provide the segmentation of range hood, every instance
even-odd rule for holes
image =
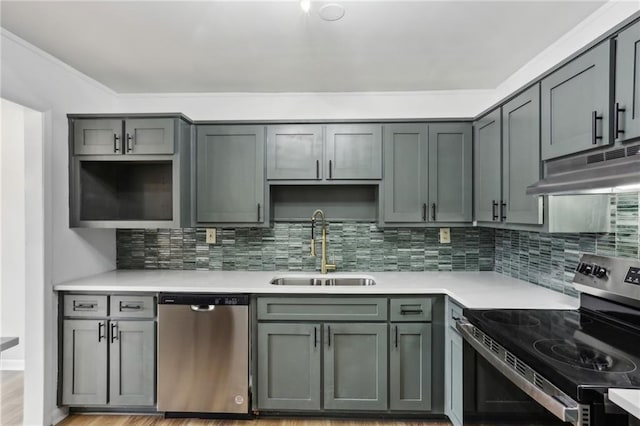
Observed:
[[[545,165],[545,178],[527,187],[526,193],[530,195],[596,194],[601,193],[634,192],[640,192],[640,142],[621,147],[619,146],[596,153],[575,155],[567,158],[547,161]]]

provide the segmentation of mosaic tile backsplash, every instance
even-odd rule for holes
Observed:
[[[218,243],[214,245],[206,244],[205,230],[198,228],[170,229],[117,229],[117,267],[121,269],[180,269],[203,270],[257,270],[320,271],[320,240],[317,241],[318,256],[314,258],[309,257],[311,228],[309,223],[277,223],[271,228],[218,228]],[[491,271],[494,267],[494,230],[481,228],[451,228],[451,244],[439,244],[439,229],[378,228],[374,223],[330,222],[328,229],[328,258],[336,262],[340,271]]]
[[[504,274],[540,285],[569,295],[578,296],[571,284],[578,262],[580,253],[585,252],[608,256],[627,257],[640,259],[640,218],[639,214],[640,194],[632,193],[611,196],[611,233],[605,234],[582,233],[578,234],[550,234],[531,232],[500,230],[495,230],[495,270]]]
[[[495,271],[567,294],[577,296],[570,284],[581,252],[640,259],[640,194],[617,194],[611,197],[611,234],[554,234],[481,228],[451,228],[451,244],[439,244],[438,229],[379,228],[373,223],[331,222],[328,229],[329,259],[337,262],[339,271]],[[205,241],[205,230],[198,228],[170,229],[117,229],[117,267],[123,269],[256,270],[320,271],[320,257],[309,258],[310,223],[276,223],[272,228],[260,229],[232,228],[218,228],[218,245],[208,245]]]

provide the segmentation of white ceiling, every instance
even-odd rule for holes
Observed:
[[[598,1],[340,1],[346,10],[344,19],[334,22],[321,21],[316,11],[326,2],[313,0],[309,15],[303,13],[297,1],[202,1],[196,2],[168,1],[117,2],[109,1],[34,2],[2,0],[1,5],[1,26],[116,91],[122,93],[199,92],[304,92],[411,91],[457,89],[492,89],[606,2]]]

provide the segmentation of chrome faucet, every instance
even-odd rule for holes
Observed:
[[[328,271],[332,271],[336,270],[336,265],[327,263],[326,250],[327,245],[326,238],[326,227],[325,216],[323,211],[318,209],[313,212],[311,220],[311,251],[310,255],[315,258],[316,254],[316,242],[314,236],[315,227],[316,223],[316,217],[319,215],[322,221],[321,224],[321,273],[325,275]]]

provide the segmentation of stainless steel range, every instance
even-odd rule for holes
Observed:
[[[516,385],[561,420],[577,426],[605,426],[627,425],[627,416],[613,408],[607,397],[608,388],[640,388],[640,262],[635,260],[584,254],[577,268],[573,284],[581,293],[579,310],[464,310],[464,317],[455,325],[473,348]]]

